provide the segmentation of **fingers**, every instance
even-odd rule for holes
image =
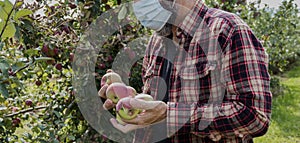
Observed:
[[[142,109],[147,110],[152,109],[159,105],[161,102],[162,101],[147,101],[139,99],[132,98],[130,101],[130,105],[134,108],[138,109]]]
[[[108,99],[104,102],[103,107],[105,110],[109,110],[113,108],[114,106],[115,108],[115,104],[111,101],[113,100]]]
[[[108,85],[106,84],[102,87],[101,88],[98,93],[98,97],[99,96],[106,99],[107,98],[106,95],[106,91],[108,87]]]
[[[124,122],[132,124],[141,125],[150,125],[155,123],[160,122],[160,121],[165,119],[167,115],[167,106],[166,104],[162,102],[158,102],[159,104],[152,109],[145,110],[137,115],[137,117],[133,119],[129,120],[123,120]]]
[[[137,129],[147,127],[144,125],[134,125],[130,124],[122,125],[118,123],[116,119],[112,118],[111,120],[110,118],[110,121],[114,127],[124,133],[128,133],[129,132]]]
[[[210,133],[209,137],[212,141],[216,142],[220,140],[222,137],[222,135],[217,131],[210,131]]]
[[[153,113],[151,113],[151,114],[147,112],[148,113],[141,114],[143,115],[139,115],[135,118],[130,120],[127,120],[123,119],[122,121],[126,122],[125,123],[137,125],[143,125],[147,126],[150,125],[156,121],[158,117],[153,116]]]

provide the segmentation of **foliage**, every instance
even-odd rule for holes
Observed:
[[[0,44],[0,94],[0,142],[70,142],[74,141],[81,142],[106,140],[106,138],[97,133],[83,118],[77,105],[72,84],[72,63],[76,46],[79,41],[80,37],[92,22],[104,12],[121,4],[119,0],[100,1],[78,0],[76,3],[68,1],[60,1],[53,5],[46,1],[38,1],[31,3],[25,3],[22,1],[17,1],[13,5],[9,0],[0,1],[0,11],[1,15],[0,28],[1,35]],[[99,54],[95,68],[95,78],[97,83],[100,83],[99,79],[105,73],[106,69],[111,68],[111,64],[118,51],[124,48],[124,43],[128,42],[140,35],[143,30],[140,32],[132,32],[132,29],[138,29],[143,28],[137,23],[130,23],[128,26],[121,29],[111,36],[107,42],[103,45],[103,50]],[[139,76],[135,73],[132,74],[131,83],[135,83],[135,87],[140,91],[141,85]],[[141,61],[138,61],[133,69],[135,71],[140,70]],[[124,15],[122,19],[127,19]]]
[[[18,0],[13,4],[8,0],[0,1],[0,126],[0,142],[90,142],[94,141],[101,142],[107,141],[106,137],[99,134],[84,119],[77,105],[72,79],[73,74],[72,63],[74,59],[75,49],[81,38],[90,25],[105,12],[113,10],[114,14],[107,21],[122,21],[130,20],[130,14],[124,4],[120,9],[115,10],[120,4],[129,1],[113,0],[94,0],[60,1],[55,4],[51,4],[47,1],[39,1],[28,3]],[[226,1],[221,0],[207,2],[210,6],[219,8],[236,13],[248,23],[259,38],[263,40],[270,56],[270,69],[273,74],[285,71],[295,60],[299,55],[299,38],[295,35],[299,34],[299,19],[297,7],[292,1],[284,1],[279,10],[275,11],[266,6],[262,8],[258,7],[260,2],[252,3],[248,5],[245,0]],[[93,75],[97,84],[102,76],[111,66],[114,59],[122,49],[132,58],[139,57],[140,50],[139,46],[131,46],[130,43],[136,39],[152,32],[135,22],[131,22],[123,27],[115,23],[109,24],[118,30],[106,40],[98,54]],[[141,92],[141,58],[133,66],[124,64],[124,68],[131,67],[131,73],[119,73],[130,77],[129,84]],[[272,84],[276,90],[280,84],[274,77]],[[140,47],[147,43],[147,38],[139,41]],[[79,60],[81,65],[87,63],[83,60]]]
[[[235,0],[235,2],[219,0],[215,1],[206,1],[210,6],[218,8],[235,13],[243,19],[252,29],[255,33],[258,38],[262,41],[263,45],[266,49],[269,56],[269,70],[272,76],[271,81],[271,87],[272,93],[276,96],[282,94],[284,90],[284,86],[280,83],[279,79],[274,76],[282,73],[286,71],[291,68],[293,64],[300,55],[300,38],[297,36],[300,34],[299,27],[299,11],[297,6],[294,2],[294,0],[284,0],[279,8],[280,9],[275,10],[268,7],[268,5],[262,5],[260,0],[253,2],[249,4],[246,4],[246,0]]]

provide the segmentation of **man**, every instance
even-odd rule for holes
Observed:
[[[253,142],[252,138],[264,135],[268,129],[270,121],[272,95],[269,88],[270,77],[267,70],[268,58],[263,47],[251,30],[240,18],[233,14],[216,9],[210,9],[200,0],[135,0],[133,7],[138,20],[145,26],[156,31],[150,39],[143,62],[143,70],[144,92],[152,96],[157,100],[152,102],[133,99],[130,99],[130,105],[136,108],[145,109],[145,113],[132,120],[124,120],[128,124],[124,126],[119,124],[115,119],[111,119],[113,126],[121,131],[126,132],[138,129],[133,142]],[[103,106],[108,109],[114,106],[108,99]]]

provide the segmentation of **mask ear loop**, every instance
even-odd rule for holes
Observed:
[[[172,6],[173,9],[176,3],[176,0],[174,0]]]

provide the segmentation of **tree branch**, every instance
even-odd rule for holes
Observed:
[[[17,115],[22,114],[36,110],[48,108],[46,107],[50,107],[48,106],[37,106],[39,107],[34,107],[22,110],[18,112],[10,114],[4,115],[4,117],[12,117]]]
[[[25,66],[15,71],[12,75],[14,76],[19,72],[29,67],[31,63],[27,63]]]
[[[18,1],[16,0],[16,1],[13,6],[12,9],[8,14],[8,16],[6,20],[2,30],[0,34],[0,38],[1,38],[5,30],[8,23],[10,17],[12,13],[15,8],[15,6]]]

